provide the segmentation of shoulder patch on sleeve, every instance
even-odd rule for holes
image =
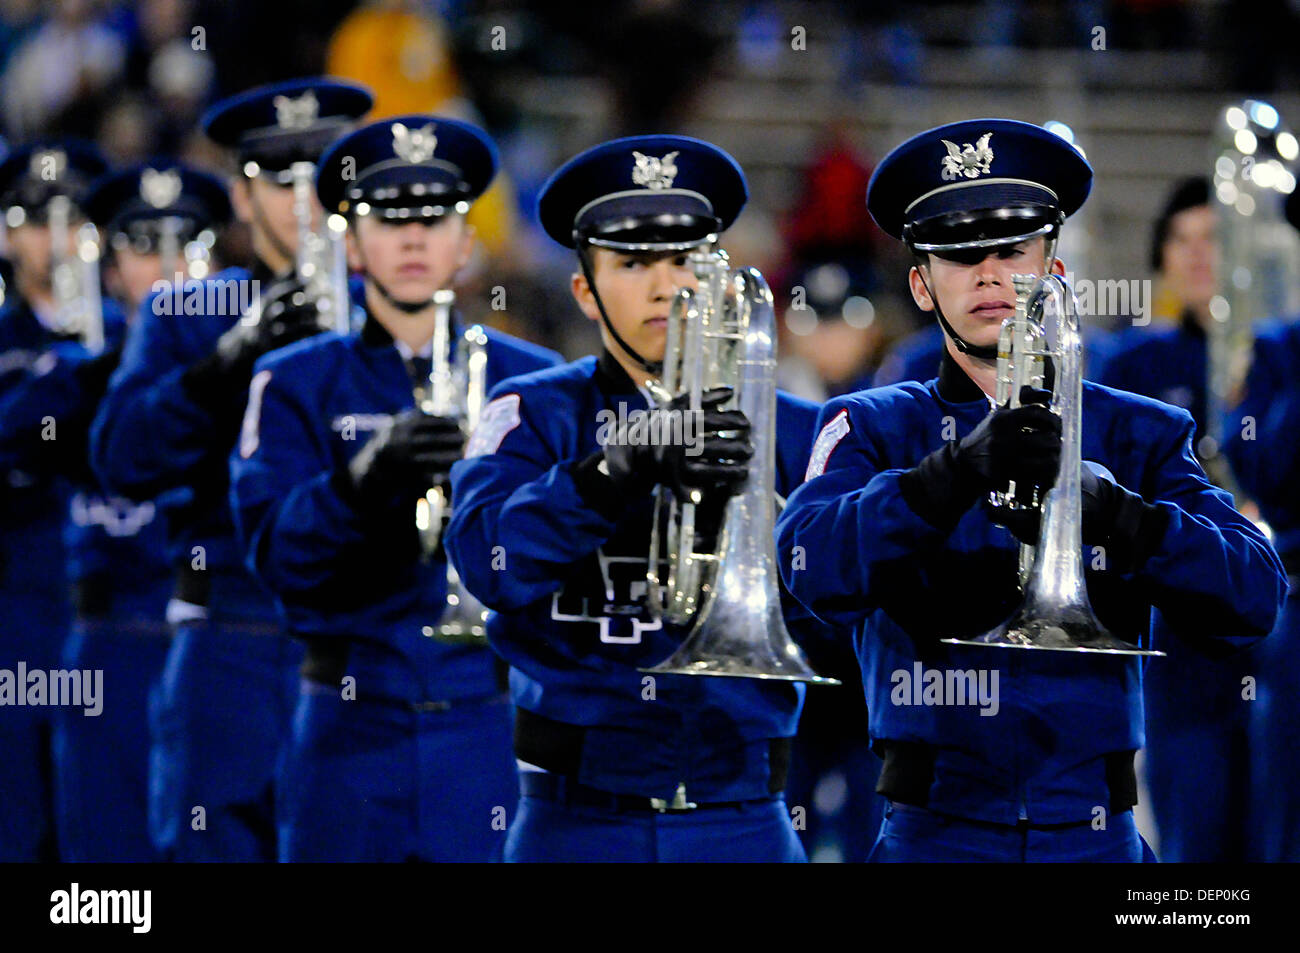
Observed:
[[[272,370],[263,370],[254,375],[250,383],[249,397],[241,429],[239,450],[242,459],[249,459],[256,451],[260,442],[260,413],[264,391],[272,377]]]
[[[493,400],[484,407],[477,425],[466,447],[465,457],[470,458],[495,453],[506,436],[521,423],[519,411],[521,399],[519,394],[512,393],[504,395]]]
[[[804,478],[805,482],[823,474],[830,455],[837,445],[851,429],[847,409],[841,409],[837,415],[822,428],[813,446],[808,466]]]

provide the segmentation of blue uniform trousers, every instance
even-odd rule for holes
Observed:
[[[1230,658],[1214,659],[1183,653],[1166,675],[1171,660],[1157,660],[1148,667],[1147,778],[1159,834],[1159,855],[1163,862],[1257,862],[1300,861],[1300,767],[1293,753],[1300,726],[1300,596],[1294,584],[1273,632],[1264,641]],[[1255,680],[1255,699],[1245,698],[1242,681],[1247,675]]]
[[[1146,669],[1146,779],[1159,837],[1159,857],[1164,862],[1224,863],[1252,859],[1248,841],[1251,742],[1250,727],[1256,702],[1243,700],[1240,677],[1256,668],[1246,663],[1264,644],[1226,660],[1196,656],[1182,646],[1169,647],[1180,656],[1153,660]]]
[[[1105,829],[1095,830],[1090,822],[1051,829],[1004,825],[939,814],[920,807],[891,802],[868,862],[877,863],[904,862],[1054,862],[1069,863],[1092,862],[1155,862],[1155,856],[1139,834],[1131,810],[1108,816]]]
[[[0,708],[0,862],[25,862],[57,860],[53,799],[52,721],[54,709],[49,706],[6,705]],[[40,549],[22,554],[15,547],[0,556],[0,617],[0,669],[8,670],[16,680],[19,661],[25,663],[28,672],[58,668],[60,647],[68,631],[71,616],[60,570],[54,575],[55,587],[31,578],[50,569]],[[22,692],[26,686],[16,685],[16,690]]]
[[[77,618],[64,648],[63,666],[70,670],[103,671],[101,712],[87,717],[80,708],[57,708],[54,721],[55,796],[60,859],[73,862],[151,862],[159,859],[149,837],[147,820],[149,747],[148,698],[163,668],[171,637],[163,623],[105,618]]]
[[[650,812],[628,811],[530,796],[522,796],[506,842],[505,855],[506,862],[805,862],[806,856],[795,831],[783,796],[775,795],[770,798],[684,812]]]
[[[417,711],[405,703],[383,700],[347,700],[337,687],[304,680],[282,771],[283,797],[279,813],[280,859],[285,862],[481,862],[500,860],[508,811],[519,795],[511,752],[511,708],[504,695],[463,701],[443,710]]]
[[[151,707],[150,832],[156,846],[168,860],[184,861],[273,861],[276,857],[274,806],[276,772],[296,700],[302,647],[280,634],[283,630],[271,623],[241,623],[198,620],[179,624]]]

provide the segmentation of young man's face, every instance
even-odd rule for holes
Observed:
[[[1202,309],[1217,292],[1221,249],[1216,236],[1216,214],[1210,206],[1198,206],[1183,210],[1171,217],[1166,238],[1162,248],[1162,263],[1161,274],[1170,289],[1185,306]]]
[[[132,315],[141,301],[152,291],[156,283],[163,280],[161,256],[157,252],[143,253],[127,248],[115,248],[113,255],[113,268],[116,273],[120,287],[120,292],[130,306]],[[167,280],[171,280],[173,276],[167,276]]]
[[[977,252],[964,252],[965,262],[952,261],[930,254],[927,268],[930,286],[937,297],[944,316],[957,334],[975,346],[996,346],[1003,320],[1013,315],[1016,296],[1011,276],[1015,274],[1041,275],[1044,269],[1045,239],[1041,236],[1020,243],[991,249],[980,260],[970,263]],[[933,311],[934,303],[917,268],[913,267],[909,273],[909,285],[916,305],[924,311]],[[1055,258],[1051,271],[1064,275],[1064,264]]]
[[[248,224],[252,230],[255,251],[275,270],[282,270],[293,265],[293,261],[280,261],[280,247],[295,255],[298,243],[298,226],[294,211],[294,189],[290,186],[282,185],[265,176],[248,177],[240,176],[234,180],[230,193],[233,209],[238,220]],[[314,225],[320,213],[319,204],[313,193],[312,202]],[[270,232],[275,241],[268,241],[265,231]]]
[[[663,360],[666,339],[667,321],[672,301],[679,288],[697,288],[697,279],[689,263],[689,251],[623,253],[603,248],[591,248],[592,275],[609,320],[621,338],[643,358],[649,361]],[[571,291],[580,308],[589,319],[600,322],[600,312],[585,276],[579,273],[572,276]],[[620,351],[601,322],[602,338],[607,348],[616,354]]]
[[[364,215],[353,223],[349,236],[349,253],[351,266],[373,277],[397,300],[411,303],[427,301],[439,290],[450,287],[455,275],[468,261],[473,248],[474,230],[462,214],[450,213],[435,219],[420,221],[386,220]]]
[[[7,237],[11,259],[20,278],[35,286],[46,287],[51,284],[52,256],[51,230],[46,224],[29,221],[8,230]],[[74,253],[76,228],[82,223],[80,219],[73,219],[69,224],[66,254],[71,257]]]

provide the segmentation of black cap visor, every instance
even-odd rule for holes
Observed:
[[[905,225],[903,239],[913,251],[931,253],[948,260],[966,263],[982,260],[990,249],[1017,244],[1039,236],[1046,236],[1062,224],[1064,216],[1058,207],[1039,205],[1016,205],[997,208],[953,212]]]

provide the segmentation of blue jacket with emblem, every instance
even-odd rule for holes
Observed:
[[[941,644],[939,638],[976,636],[1002,622],[1018,605],[1017,542],[976,504],[949,533],[938,530],[911,510],[900,491],[900,476],[949,439],[962,439],[989,413],[989,401],[949,359],[939,380],[874,389],[827,403],[809,480],[793,494],[777,525],[779,565],[792,593],[821,619],[854,629],[874,739],[927,743],[937,749],[929,805],[935,811],[1012,825],[1022,818],[1038,824],[1088,821],[1095,806],[1109,804],[1104,756],[1144,745],[1140,663],[1137,658],[985,649]],[[1283,601],[1287,584],[1277,555],[1249,520],[1237,513],[1229,496],[1209,483],[1191,451],[1192,420],[1185,410],[1084,382],[1082,457],[1105,467],[1118,483],[1165,510],[1169,522],[1160,546],[1138,573],[1087,572],[1088,592],[1097,615],[1112,632],[1133,641],[1161,637],[1162,629],[1191,641],[1241,646],[1267,635]],[[906,686],[939,673],[982,670],[994,690],[991,705],[929,703]],[[1085,551],[1085,567],[1096,565],[1095,553]]]
[[[541,718],[585,728],[578,777],[586,785],[618,793],[669,798],[683,781],[690,799],[703,802],[753,798],[768,794],[770,740],[794,735],[804,686],[756,679],[645,675],[637,670],[665,660],[684,638],[685,629],[652,619],[644,604],[653,497],[624,500],[621,514],[611,517],[588,502],[575,482],[575,466],[601,450],[599,432],[618,418],[649,407],[644,396],[608,353],[519,378],[497,388],[467,457],[453,468],[454,513],[447,533],[447,546],[470,591],[497,613],[488,621],[491,644],[510,664],[514,704]],[[778,393],[775,489],[784,496],[803,478],[817,405]]]
[[[228,458],[236,437],[188,394],[182,379],[185,372],[212,352],[219,337],[239,319],[252,301],[256,283],[269,284],[270,272],[231,268],[203,281],[192,280],[146,297],[128,334],[121,363],[114,375],[91,431],[91,464],[109,491],[137,500],[154,500],[168,517],[169,556],[174,566],[203,568],[212,588],[212,618],[276,623],[280,619],[270,595],[247,573],[234,531],[228,500]]]
[[[102,492],[88,465],[88,430],[102,393],[84,372],[93,358],[78,341],[58,339],[46,332],[46,349],[32,353],[35,359],[25,367],[11,366],[0,381],[0,460],[4,468],[36,475],[45,482],[65,481],[70,493],[60,512],[49,514],[51,533],[57,526],[66,550],[66,579],[81,585],[94,613],[160,623],[171,580],[164,556],[163,524],[150,501],[139,504]],[[114,301],[104,301],[104,326],[107,351],[119,347],[125,334],[125,317]],[[38,561],[60,554],[58,545],[40,544],[39,554],[30,537],[24,541]],[[9,316],[20,324],[32,315],[25,308]],[[52,578],[64,578],[63,566]]]
[[[291,633],[328,651],[348,642],[346,672],[356,678],[357,693],[412,702],[435,701],[480,696],[499,691],[491,652],[479,647],[443,644],[422,634],[425,627],[436,624],[446,606],[446,560],[421,561],[414,521],[416,500],[412,499],[408,519],[388,527],[362,517],[341,487],[350,460],[365,446],[375,428],[394,414],[414,406],[414,378],[386,330],[370,319],[359,333],[347,336],[327,334],[285,348],[261,359],[256,368],[244,433],[230,461],[231,499],[249,567],[282,603]],[[560,363],[556,353],[488,329],[486,376],[489,386],[515,375]]]

